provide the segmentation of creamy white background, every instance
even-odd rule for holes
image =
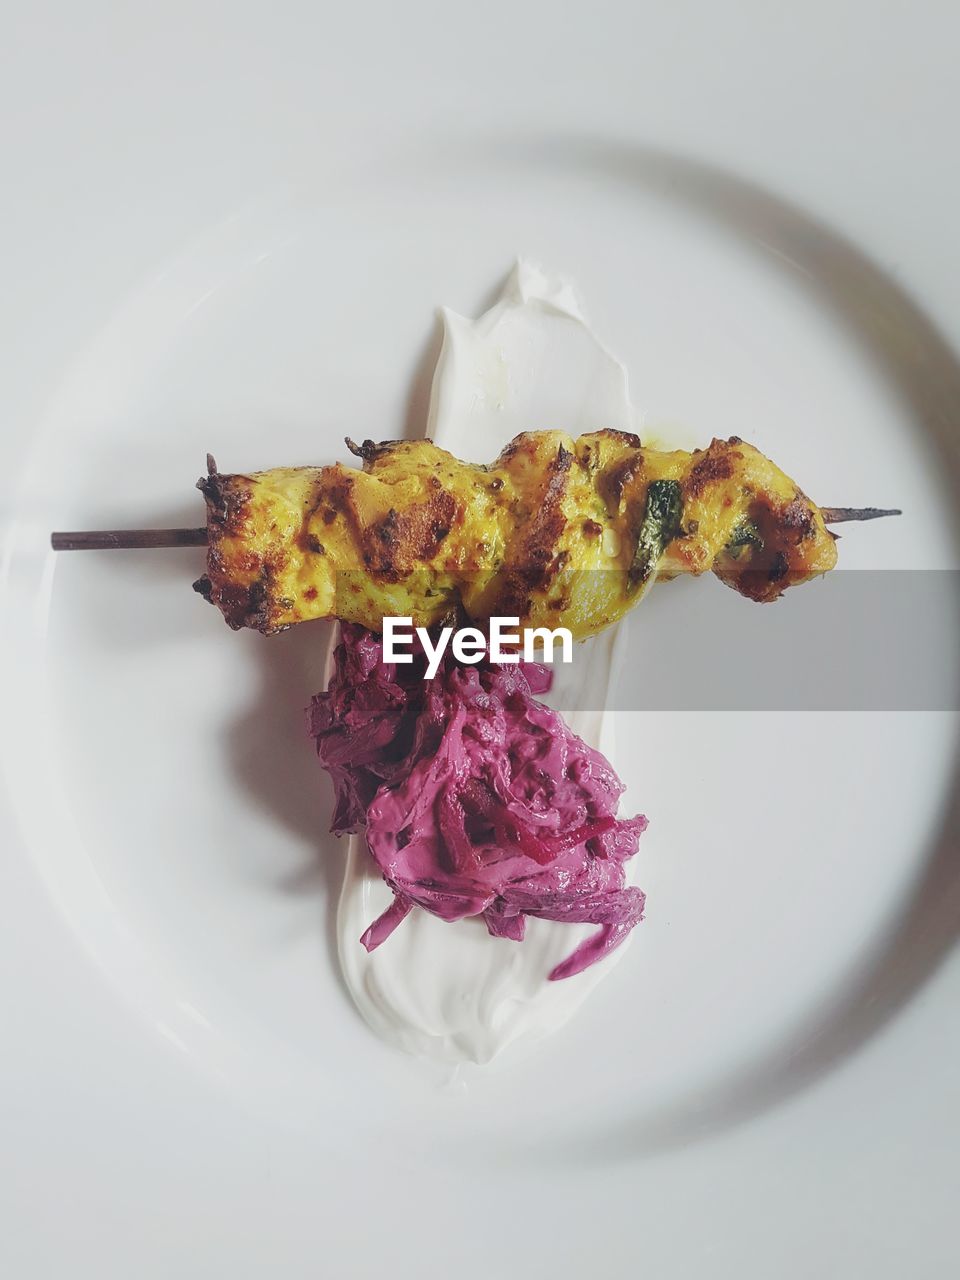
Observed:
[[[917,297],[955,343],[960,342],[960,296],[952,266],[958,189],[951,165],[958,21],[946,5],[682,5],[601,5],[571,17],[548,5],[492,5],[460,15],[440,4],[322,14],[312,6],[169,5],[150,15],[119,6],[34,6],[11,10],[0,62],[4,221],[0,307],[3,497],[13,510],[12,483],[49,400],[92,339],[197,236],[303,178],[335,198],[343,174],[395,164],[402,148],[513,133],[635,141],[694,155],[753,178],[839,227]],[[199,1056],[132,1009],[79,945],[8,823],[5,808],[1,947],[4,1024],[0,1257],[11,1276],[314,1275],[328,1269],[365,1277],[393,1263],[396,1274],[448,1275],[444,1249],[465,1240],[458,1274],[575,1274],[601,1264],[666,1277],[943,1276],[954,1261],[958,963],[952,954],[893,1019],[830,1072],[743,1123],[672,1146],[624,1142],[555,1154],[541,1118],[499,1145],[465,1141],[436,1157],[370,1128],[350,1147],[358,1117],[342,1104],[306,1115],[294,1096],[254,1101],[260,1067],[239,1083],[219,1077],[216,1046]],[[389,373],[401,395],[425,304],[442,299],[473,306],[485,275],[469,271],[411,301],[410,329]],[[317,1091],[338,1099],[363,1041],[338,1023]],[[608,1061],[599,1012],[591,1059],[601,1080],[632,1065]],[[138,487],[123,476],[100,509],[133,513]],[[363,350],[342,357],[358,384],[358,414],[379,403],[363,394]],[[28,645],[35,618],[4,615],[4,633]],[[119,699],[139,691],[129,654]],[[204,753],[185,748],[183,770],[204,769]],[[123,364],[106,379],[122,402]],[[156,422],[149,465],[163,465]],[[497,1229],[486,1249],[476,1223]],[[168,641],[187,609],[164,623]]]

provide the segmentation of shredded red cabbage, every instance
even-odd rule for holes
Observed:
[[[337,799],[331,829],[340,834],[365,829],[367,846],[394,894],[394,902],[366,931],[360,941],[369,951],[382,944],[416,904],[447,921],[481,914],[491,934],[521,942],[527,916],[601,926],[548,975],[554,980],[573,976],[613,951],[643,917],[644,893],[625,884],[624,861],[635,854],[647,818],[617,819],[616,812],[623,785],[605,758],[570,731],[560,716],[533,697],[549,689],[551,674],[539,664],[460,666],[447,654],[435,678],[425,681],[422,653],[410,664],[384,663],[381,638],[357,625],[344,624],[328,689],[312,698],[308,721],[321,763],[333,780]]]

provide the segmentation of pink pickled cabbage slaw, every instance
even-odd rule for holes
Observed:
[[[321,763],[333,780],[337,800],[331,828],[338,834],[365,830],[367,846],[395,897],[392,904],[359,939],[369,951],[382,944],[416,904],[447,922],[480,914],[491,934],[521,942],[527,916],[600,926],[548,975],[555,980],[573,976],[610,953],[643,917],[644,893],[625,884],[624,862],[636,853],[647,818],[617,819],[616,812],[623,785],[605,758],[572,733],[559,715],[534,698],[550,688],[550,672],[538,664],[460,666],[448,654],[433,681],[422,679],[426,660],[418,654],[413,664],[384,663],[380,637],[357,625],[344,624],[328,689],[312,698],[308,721]]]

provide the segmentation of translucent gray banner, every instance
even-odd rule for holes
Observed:
[[[909,711],[956,710],[960,704],[960,573],[949,571],[835,571],[822,578],[794,588],[773,604],[753,604],[714,579],[685,579],[657,586],[629,619],[622,671],[608,700],[615,707],[654,710],[766,710]]]
[[[929,570],[864,571],[836,570],[822,578],[790,588],[776,603],[756,604],[709,575],[658,583],[627,617],[620,661],[605,696],[608,708],[623,710],[729,711],[734,710],[940,711],[960,708],[960,572]],[[563,711],[563,689],[602,689],[595,666],[606,660],[609,645],[592,641],[574,645],[572,666],[564,669],[551,702]],[[344,602],[366,575],[342,574],[337,594]],[[447,595],[451,608],[446,622],[456,623],[456,602]],[[399,607],[403,602],[402,584],[390,592]],[[471,621],[460,613],[460,626]]]

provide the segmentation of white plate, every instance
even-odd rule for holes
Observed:
[[[69,302],[69,333],[51,319],[54,290],[4,318],[27,329],[10,391],[3,749],[8,792],[10,1004],[20,1032],[10,1065],[13,1239],[21,1274],[56,1275],[68,1259],[96,1275],[249,1273],[372,1275],[398,1256],[400,1275],[643,1266],[658,1276],[808,1274],[814,1259],[846,1257],[841,1274],[898,1275],[907,1243],[925,1265],[947,1256],[938,1150],[923,1138],[930,1114],[958,1133],[938,1018],[911,997],[950,998],[929,980],[956,934],[955,881],[944,838],[944,804],[954,785],[955,718],[945,711],[632,713],[620,717],[618,767],[652,823],[639,855],[650,910],[628,955],[569,1028],[528,1056],[465,1075],[452,1086],[376,1041],[354,1013],[338,979],[331,921],[342,850],[326,836],[330,796],[302,733],[301,709],[319,682],[327,630],[319,625],[272,639],[230,633],[190,590],[197,552],[53,558],[44,545],[49,528],[190,522],[200,517],[191,486],[209,448],[225,470],[340,458],[344,433],[396,436],[425,413],[437,303],[475,312],[520,251],[576,277],[599,333],[626,362],[647,429],[687,444],[737,432],[755,441],[823,502],[900,504],[904,518],[849,531],[840,546],[845,568],[952,569],[957,473],[946,407],[956,405],[960,379],[948,342],[856,234],[837,235],[810,212],[849,197],[838,176],[790,200],[769,167],[685,160],[681,147],[616,138],[598,108],[599,140],[420,139],[372,149],[372,120],[356,122],[294,179],[232,163],[157,232],[119,164],[94,148],[95,181],[55,243],[42,213],[19,230],[35,261],[67,259],[72,292],[90,233],[110,212],[118,243],[102,232],[96,253],[140,279]],[[637,662],[659,671],[683,604],[663,589],[631,629]],[[147,186],[182,181],[199,156],[191,143],[177,179],[172,109]],[[898,1207],[912,1228],[884,1250],[872,1238],[875,1214]],[[115,16],[101,28],[116,52],[155,65]],[[289,124],[280,60],[269,62],[276,130]],[[715,583],[674,587],[699,592],[707,663]],[[153,119],[162,86],[133,92],[133,119]],[[65,1208],[62,1232],[44,1230],[48,1184]],[[232,68],[258,47],[254,32],[231,32]],[[811,101],[802,136],[821,138],[831,115]],[[211,80],[244,101],[225,63],[214,63]],[[389,112],[386,50],[375,100]],[[40,208],[43,183],[35,178],[22,205]],[[603,84],[603,68],[587,59],[586,83]],[[695,122],[707,91],[676,118]],[[201,133],[220,108],[202,100]],[[54,174],[71,172],[59,141]],[[904,1090],[922,1068],[924,1090]]]

